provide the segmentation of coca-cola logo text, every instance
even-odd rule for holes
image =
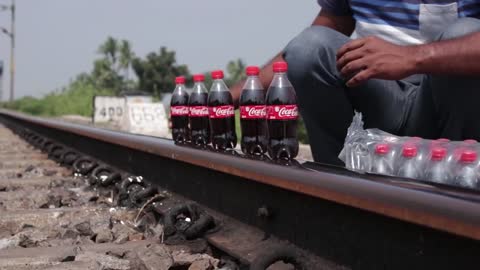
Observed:
[[[210,118],[222,118],[233,117],[234,115],[234,107],[231,105],[227,105],[223,106],[209,107]]]
[[[241,118],[244,119],[253,119],[266,118],[267,114],[267,111],[266,106],[262,105],[250,105],[248,106],[241,106],[240,109]]]
[[[189,108],[186,106],[173,106],[170,108],[171,116],[188,116],[189,114]]]
[[[271,105],[273,106],[268,106],[267,110],[268,112],[267,118],[271,120],[294,120],[298,118],[298,110],[297,105]]]
[[[194,106],[190,107],[190,116],[193,117],[208,117],[209,115],[208,107],[204,106]]]

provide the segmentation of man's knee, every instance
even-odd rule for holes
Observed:
[[[446,28],[446,30],[440,35],[439,40],[445,40],[452,39],[467,35],[471,33],[478,32],[480,31],[480,20],[475,18],[465,17],[467,18],[462,18],[458,19],[455,23]]]
[[[311,26],[303,31],[288,44],[284,51],[284,57],[289,66],[288,76],[292,81],[293,83],[304,80],[313,70],[324,69],[328,69],[335,66],[336,54],[341,45],[348,41],[348,37],[332,29],[321,26]],[[325,62],[333,62],[334,62],[328,64]],[[325,71],[329,73],[333,71]]]

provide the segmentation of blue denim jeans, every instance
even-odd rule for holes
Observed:
[[[473,139],[480,140],[480,75],[475,77],[433,76],[422,74],[415,75],[398,81],[372,79],[358,87],[348,88],[336,67],[336,53],[340,47],[352,39],[329,28],[318,26],[313,26],[306,29],[289,43],[284,52],[284,57],[289,65],[288,76],[296,90],[301,115],[305,122],[314,158],[318,162],[341,165],[338,155],[343,145],[347,129],[351,122],[354,110],[362,112],[366,128],[377,128],[401,136],[419,136],[431,139],[443,137],[453,140]],[[464,17],[449,27],[439,36],[439,40],[452,39],[480,30],[480,20]]]

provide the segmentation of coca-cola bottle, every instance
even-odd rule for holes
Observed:
[[[372,160],[371,172],[373,173],[385,175],[393,175],[394,170],[393,167],[393,162],[391,152],[391,148],[389,144],[385,143],[379,143],[375,145],[374,156]]]
[[[478,174],[476,160],[477,162],[477,153],[472,150],[466,149],[461,153],[459,161],[458,161],[454,171],[455,173],[455,179],[454,184],[465,187],[474,188],[478,188]]]
[[[189,103],[189,116],[191,136],[190,135],[192,144],[199,146],[203,146],[207,145],[210,141],[209,113],[208,108],[208,93],[206,88],[204,84],[205,76],[202,74],[197,74],[193,76],[194,84],[192,93],[190,94]]]
[[[447,160],[446,162],[447,149],[442,146],[434,146],[431,150],[430,158],[426,168],[424,180],[439,183],[447,184],[450,179],[450,174],[448,171]]]
[[[408,143],[403,145],[402,149],[402,153],[398,170],[397,175],[398,176],[407,178],[418,179],[421,177],[420,165],[417,159],[418,149],[416,145]]]
[[[172,128],[172,136],[175,143],[183,143],[188,141],[189,134],[189,130],[188,126],[189,122],[189,111],[188,104],[189,96],[186,90],[185,83],[185,77],[180,76],[175,79],[176,87],[173,92],[170,105],[170,109]]]
[[[223,80],[224,76],[223,71],[218,70],[211,73],[213,81],[212,86],[208,95],[208,102],[210,122],[211,139],[212,145],[215,150],[226,150],[235,148],[237,142],[237,138],[235,128],[235,116],[232,95]]]
[[[241,131],[242,131],[241,144],[242,153],[252,156],[262,156],[267,150],[267,126],[266,117],[265,92],[258,76],[260,71],[259,67],[254,66],[246,67],[247,79],[242,91],[239,103],[240,103]]]
[[[286,74],[288,67],[287,62],[277,62],[273,64],[274,77],[267,92],[266,100],[267,110],[268,138],[268,153],[273,160],[289,160],[293,159],[297,156],[299,147],[297,136],[297,124],[298,114],[297,101],[295,91]]]

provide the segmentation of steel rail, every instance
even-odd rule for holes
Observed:
[[[130,134],[34,117],[3,110],[0,114],[1,120],[22,125],[75,148],[79,148],[99,158],[131,171],[150,174],[154,177],[162,173],[172,180],[157,184],[255,226],[322,255],[349,265],[359,266],[357,258],[349,258],[349,252],[359,252],[352,257],[368,256],[368,252],[361,251],[360,247],[354,247],[352,251],[337,242],[329,252],[324,249],[332,246],[327,243],[314,244],[321,240],[351,242],[341,237],[355,236],[359,242],[368,242],[368,235],[360,235],[364,226],[371,226],[365,233],[382,232],[371,236],[371,246],[387,241],[406,241],[405,246],[414,246],[428,239],[447,242],[454,248],[480,250],[477,240],[480,240],[480,195],[475,192],[443,186],[428,185],[418,182],[371,175],[359,175],[340,168],[311,164],[299,166],[281,166],[271,163],[249,159],[238,156],[174,145],[170,140]],[[272,220],[265,223],[258,221],[255,210],[262,205],[272,209]],[[337,223],[339,227],[337,232],[303,232],[294,230],[303,222],[302,229],[311,230],[327,230]],[[459,258],[465,261],[466,254],[457,254]],[[315,234],[322,235],[322,239],[315,239]],[[212,187],[218,189],[207,194]],[[292,232],[284,232],[289,226]],[[246,210],[238,204],[245,204]],[[412,260],[418,263],[419,257]],[[278,225],[280,221],[287,224]]]

